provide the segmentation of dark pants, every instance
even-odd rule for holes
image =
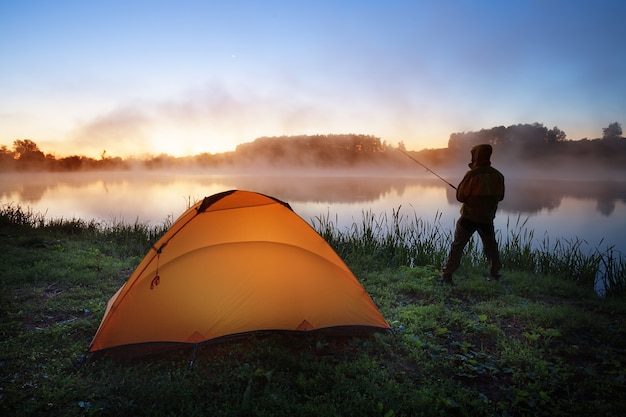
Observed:
[[[466,245],[476,230],[482,241],[485,253],[490,263],[490,273],[492,277],[497,278],[502,267],[493,223],[476,223],[466,218],[462,217],[457,221],[454,236],[454,240],[451,246],[449,255],[446,263],[442,269],[442,277],[445,279],[450,279],[453,272],[457,270],[460,264],[463,252]]]

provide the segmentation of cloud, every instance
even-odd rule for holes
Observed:
[[[108,113],[99,116],[88,122],[71,132],[69,141],[73,147],[86,150],[91,153],[113,148],[115,152],[124,153],[135,153],[146,152],[149,145],[149,140],[146,130],[153,121],[149,115],[138,105],[128,105],[113,110]]]
[[[309,83],[298,77],[285,78],[268,80],[266,84],[229,83],[214,81],[159,99],[129,101],[108,112],[102,113],[81,125],[70,134],[72,146],[94,156],[106,149],[108,154],[120,156],[168,153],[177,156],[208,152],[222,152],[235,149],[238,144],[252,141],[258,137],[309,134],[337,134],[350,133],[374,135],[390,143],[404,142],[410,146],[418,148],[444,146],[453,128],[450,124],[450,113],[456,111],[444,105],[445,98],[451,94],[442,86],[425,85],[417,80],[391,81],[382,86],[369,87],[360,83],[346,83],[336,89],[320,81]]]
[[[165,143],[175,139],[179,149],[187,149],[195,152],[212,151],[208,148],[233,148],[239,143],[251,141],[261,136],[274,136],[309,133],[339,133],[334,129],[340,129],[345,119],[349,120],[359,113],[354,107],[346,106],[341,110],[341,102],[315,102],[309,97],[305,98],[296,94],[285,94],[274,90],[272,94],[263,94],[251,88],[241,88],[237,91],[214,84],[208,84],[203,87],[188,90],[170,99],[147,101],[137,101],[125,104],[107,113],[101,114],[81,125],[70,134],[72,146],[99,153],[105,148],[109,154],[157,154],[163,152],[170,153],[173,148]]]

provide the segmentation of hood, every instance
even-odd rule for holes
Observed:
[[[475,145],[471,150],[472,160],[470,164],[468,164],[470,168],[475,168],[481,166],[491,166],[490,158],[492,153],[492,149],[491,145],[487,144]]]

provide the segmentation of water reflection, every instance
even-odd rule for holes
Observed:
[[[311,176],[209,176],[199,174],[118,172],[105,175],[101,173],[57,174],[38,175],[34,174],[0,174],[0,199],[3,203],[12,202],[30,206],[39,206],[42,201],[52,201],[66,194],[82,195],[87,198],[98,200],[98,204],[107,204],[106,200],[117,194],[129,193],[136,197],[145,196],[157,196],[161,191],[166,199],[176,195],[180,198],[195,200],[226,189],[243,189],[261,192],[281,199],[290,203],[344,203],[357,204],[372,203],[383,200],[393,195],[411,197],[403,202],[408,204],[420,199],[419,195],[427,190],[445,191],[445,197],[448,205],[456,205],[455,190],[436,179],[383,177]],[[560,207],[564,199],[594,200],[596,211],[605,216],[612,216],[617,204],[626,202],[626,182],[614,181],[523,180],[507,180],[506,198],[500,205],[501,210],[512,213],[535,214],[545,210],[551,211]]]
[[[612,181],[582,181],[560,180],[508,180],[505,200],[500,204],[500,208],[505,211],[529,214],[534,214],[544,210],[553,210],[558,208],[566,198],[570,198],[595,201],[595,205],[598,212],[605,216],[610,216],[614,211],[618,202],[626,203],[626,182]],[[449,203],[456,201],[454,190],[449,187],[447,197]]]

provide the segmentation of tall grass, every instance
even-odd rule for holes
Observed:
[[[390,218],[387,212],[376,214],[371,211],[362,211],[362,217],[360,221],[355,220],[349,228],[341,230],[336,226],[337,218],[334,223],[328,215],[317,216],[311,221],[314,228],[338,253],[345,260],[352,265],[356,265],[364,270],[369,270],[379,266],[390,267],[428,265],[438,265],[443,261],[450,241],[450,232],[440,227],[441,213],[436,213],[434,226],[419,217],[408,218],[401,214],[399,208],[392,210]]]
[[[626,287],[626,259],[621,252],[611,247],[604,249],[599,247],[591,248],[587,241],[579,239],[555,239],[553,242],[547,233],[537,247],[533,231],[527,228],[527,218],[523,220],[518,216],[514,225],[507,219],[505,239],[502,244],[502,256],[505,263],[508,268],[550,275],[580,283],[586,286],[593,286],[600,294],[623,291]]]
[[[120,220],[102,221],[92,220],[56,218],[52,219],[46,218],[45,214],[35,213],[29,208],[25,209],[15,204],[5,204],[0,207],[0,226],[9,233],[14,228],[20,228],[20,235],[26,235],[25,230],[29,230],[32,234],[38,231],[45,231],[52,234],[65,235],[79,234],[84,237],[99,241],[109,254],[122,258],[133,257],[143,257],[155,241],[168,230],[172,223],[170,218],[164,220],[161,224],[154,226],[137,221],[130,223]]]
[[[362,218],[342,231],[337,226],[337,216],[333,221],[329,215],[318,216],[312,219],[313,226],[348,263],[366,271],[376,267],[427,266],[441,267],[446,257],[453,237],[453,225],[447,228],[442,226],[440,212],[435,216],[433,224],[418,216],[408,217],[401,214],[399,209],[392,209],[391,216],[387,213],[375,214],[370,211],[362,211]],[[613,248],[585,250],[588,245],[584,240],[551,239],[546,235],[541,242],[537,242],[533,231],[527,227],[528,220],[519,216],[513,221],[508,218],[505,230],[497,232],[500,243],[501,255],[505,270],[515,270],[549,275],[577,282],[585,286],[598,289],[607,293],[622,291],[626,288],[626,261],[623,254]],[[464,253],[462,263],[464,268],[487,268],[486,261],[481,243],[475,235],[468,244]]]
[[[31,227],[33,228],[45,226],[46,220],[45,214],[37,214],[33,212],[31,208],[23,209],[21,206],[13,204],[3,204],[0,208],[0,227],[25,226]]]
[[[410,216],[403,215],[399,206],[390,213],[385,212],[376,214],[371,211],[363,211],[361,219],[354,220],[351,226],[340,230],[337,216],[321,215],[311,219],[312,226],[356,272],[366,272],[382,268],[393,268],[403,266],[432,266],[438,269],[445,261],[453,235],[454,224],[445,227],[441,222],[441,213],[436,213],[432,223],[416,215]],[[613,248],[585,250],[589,244],[583,240],[552,239],[546,235],[539,243],[527,224],[528,220],[518,216],[515,220],[508,219],[505,230],[497,231],[505,271],[524,271],[530,273],[545,274],[576,282],[608,295],[626,290],[626,260],[622,253]],[[156,240],[171,226],[171,219],[166,219],[161,225],[151,226],[141,222],[127,223],[123,221],[102,222],[77,219],[46,219],[45,214],[38,214],[14,204],[0,205],[0,226],[7,230],[13,227],[26,227],[32,230],[44,230],[66,234],[81,233],[101,242],[102,250],[121,257],[142,257]],[[487,268],[482,246],[475,235],[466,246],[462,261],[463,268]]]

